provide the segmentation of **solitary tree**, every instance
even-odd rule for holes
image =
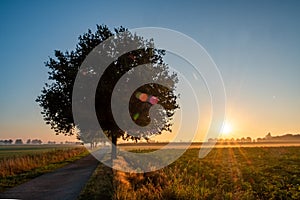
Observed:
[[[116,28],[112,31],[106,26],[101,26],[97,25],[97,29],[93,34],[91,30],[79,37],[75,50],[63,52],[55,50],[55,58],[50,58],[45,64],[49,69],[49,78],[50,82],[45,84],[41,94],[36,100],[43,109],[42,114],[45,120],[57,134],[71,135],[76,133],[76,129],[80,130],[79,138],[86,142],[98,141],[100,136],[99,131],[94,127],[86,127],[79,124],[75,124],[72,112],[72,95],[75,79],[81,65],[86,57],[94,48],[113,35],[117,39],[110,46],[106,56],[114,55],[118,46],[125,46],[134,43],[138,48],[135,50],[124,54],[117,58],[107,67],[98,83],[95,97],[95,109],[98,121],[104,133],[111,139],[112,143],[116,145],[118,138],[129,139],[137,141],[143,138],[147,140],[151,135],[157,134],[161,134],[163,130],[171,131],[171,121],[176,109],[178,109],[177,98],[174,92],[178,80],[176,74],[170,72],[167,64],[164,63],[163,58],[165,51],[154,48],[154,40],[146,40],[130,32],[126,29],[122,27]],[[119,127],[114,118],[111,106],[112,94],[117,83],[124,74],[129,73],[134,73],[135,67],[148,63],[152,64],[146,66],[146,70],[154,72],[152,77],[153,83],[149,83],[141,86],[131,96],[128,107],[131,118],[138,126],[145,126],[149,124],[151,120],[155,121],[158,126],[145,132],[133,129],[124,130]],[[149,109],[155,104],[160,104],[164,109],[159,110],[157,119],[150,119]],[[93,77],[97,71],[92,67],[88,70],[82,73],[86,76]],[[168,87],[154,83],[157,79],[168,81]],[[116,149],[112,148],[112,159],[116,158]],[[143,80],[145,76],[142,73],[134,78]],[[84,102],[87,98],[83,96],[78,102]],[[89,118],[90,114],[83,111],[82,114]],[[126,85],[124,85],[124,90],[126,90]],[[118,33],[127,33],[121,35]]]
[[[23,143],[22,139],[16,139],[15,142],[15,144],[20,144],[18,145],[22,144],[23,144]]]

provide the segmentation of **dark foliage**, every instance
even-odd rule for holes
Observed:
[[[97,87],[97,91],[95,95],[95,109],[99,123],[102,129],[112,140],[115,145],[118,138],[138,140],[142,138],[148,139],[148,137],[154,134],[159,134],[164,130],[170,131],[172,117],[178,106],[174,92],[175,86],[178,81],[176,73],[170,74],[168,66],[163,61],[164,51],[152,48],[154,45],[153,40],[146,40],[131,33],[122,27],[117,28],[113,31],[109,30],[107,26],[101,25],[97,25],[97,29],[93,34],[91,30],[79,37],[79,40],[74,51],[66,51],[65,53],[55,50],[55,58],[50,58],[45,64],[49,69],[49,77],[50,83],[46,83],[41,94],[36,100],[43,109],[42,114],[45,120],[57,134],[61,134],[70,135],[75,134],[75,127],[79,128],[81,132],[86,132],[86,137],[79,137],[86,142],[90,142],[95,139],[97,130],[87,130],[80,127],[80,123],[75,125],[72,113],[72,95],[74,82],[77,74],[82,63],[88,54],[99,44],[110,37],[124,32],[128,33],[114,43],[113,45],[128,45],[133,42],[138,45],[139,49],[127,53],[117,58],[114,62],[110,64],[101,77]],[[158,79],[163,79],[169,81],[170,88],[154,83],[146,84],[137,89],[130,100],[129,105],[129,111],[132,118],[138,126],[145,126],[150,123],[149,109],[153,105],[148,102],[142,102],[134,96],[138,93],[145,93],[159,98],[157,103],[164,107],[160,115],[164,115],[162,127],[158,127],[146,133],[141,133],[135,130],[123,130],[119,128],[112,115],[111,104],[112,92],[117,82],[124,74],[134,70],[135,66],[151,63],[146,70],[152,70],[156,75],[152,77],[154,82]],[[92,76],[96,71],[92,69],[84,73],[88,76]],[[115,54],[113,46],[108,54]],[[134,78],[144,79],[142,74]],[[138,120],[134,115],[139,112]],[[124,86],[125,91],[127,86]]]

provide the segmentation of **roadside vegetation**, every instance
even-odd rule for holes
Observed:
[[[134,173],[125,173],[118,171],[114,171],[114,176],[112,198],[120,200],[127,199],[240,199],[263,199],[300,199],[300,147],[264,147],[242,148],[215,148],[203,159],[198,158],[198,149],[190,149],[174,163],[160,170],[149,173],[136,174]],[[96,178],[92,178],[93,182],[88,186],[89,190],[84,199],[94,199],[93,190],[98,191],[97,189],[93,189],[93,187],[99,187],[98,183],[104,180],[101,175]],[[97,170],[103,172],[110,169],[105,169],[100,164]],[[107,184],[110,181],[106,179]]]
[[[67,147],[61,147],[33,146],[15,146],[3,147],[3,145],[0,149],[0,192],[4,191],[5,189],[10,188],[29,180],[38,176],[52,171],[89,154],[89,152],[83,147],[78,147],[73,146]]]
[[[98,166],[85,186],[77,200],[87,200],[112,199],[114,194],[113,193],[115,189],[114,188],[113,179],[114,175],[113,174],[113,170],[109,167],[106,166],[100,162]]]

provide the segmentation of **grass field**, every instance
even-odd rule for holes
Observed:
[[[105,191],[107,195],[114,199],[238,199],[236,200],[245,199],[300,199],[300,147],[255,147],[249,148],[245,147],[237,148],[215,148],[203,159],[198,158],[198,149],[190,149],[174,163],[160,170],[154,172],[141,174],[125,173],[117,171],[112,172],[101,163],[90,180],[88,187],[82,192],[81,199],[98,199],[103,197],[100,191]],[[114,181],[110,181],[109,177],[114,177]],[[97,188],[100,184],[102,186]]]
[[[74,148],[74,146],[66,145],[0,145],[0,160],[4,158],[9,157],[15,156],[39,154],[45,152],[47,152],[58,149],[67,149]]]
[[[84,156],[88,155],[88,151],[83,147],[74,146],[48,145],[8,145],[6,146],[0,146],[0,192],[8,188],[15,186],[33,178],[42,174],[52,171],[78,159]]]

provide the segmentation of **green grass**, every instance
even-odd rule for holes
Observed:
[[[245,147],[237,148],[215,148],[203,159],[198,159],[198,149],[190,149],[176,161],[170,165],[160,170],[154,172],[141,174],[114,172],[114,184],[113,199],[218,199],[244,199],[248,200],[261,199],[300,199],[300,147],[257,147],[249,148]],[[89,195],[93,197],[93,191],[100,191],[92,186],[97,186],[99,182],[104,182],[99,175],[89,187]],[[102,165],[99,165],[98,170],[104,170]]]
[[[100,162],[98,166],[86,185],[85,186],[77,200],[91,200],[108,199],[112,199],[113,197],[113,190],[114,192],[113,183],[113,170],[110,168],[101,163]]]
[[[0,149],[0,193],[7,189],[13,187],[38,176],[52,171],[74,161],[83,157],[90,153],[83,147],[65,146],[60,147],[56,146],[7,146],[3,147],[3,145]]]

